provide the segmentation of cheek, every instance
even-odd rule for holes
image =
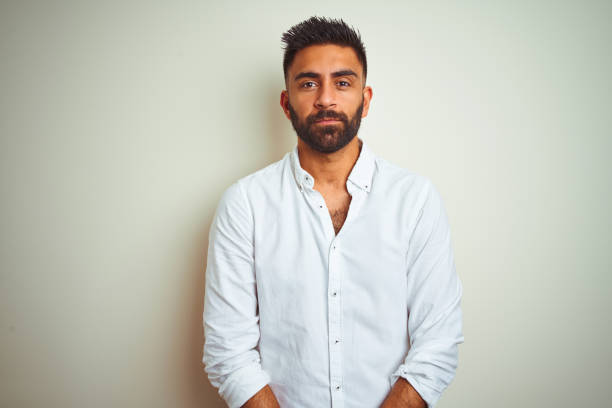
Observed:
[[[300,112],[309,110],[313,106],[314,102],[314,98],[313,94],[303,93],[297,93],[291,100],[291,104],[296,112]]]
[[[291,106],[299,118],[304,119],[309,115],[313,113],[313,104],[303,98],[296,98],[291,100]]]

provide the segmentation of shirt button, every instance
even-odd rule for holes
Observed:
[[[333,292],[332,295],[332,296],[336,297],[334,296],[337,296],[337,292]]]
[[[341,386],[340,388],[340,385],[338,385],[334,388],[337,390],[340,390]]]
[[[336,339],[335,342],[337,344],[341,341],[338,339]]]

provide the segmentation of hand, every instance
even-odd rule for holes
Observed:
[[[408,381],[402,377],[399,377],[385,400],[380,408],[428,408],[426,403]]]

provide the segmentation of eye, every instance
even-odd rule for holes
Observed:
[[[346,81],[338,81],[338,83],[337,84],[342,87],[346,87],[350,86],[350,83]]]
[[[313,81],[305,81],[301,86],[301,87],[306,88],[311,88],[316,86],[316,83]]]

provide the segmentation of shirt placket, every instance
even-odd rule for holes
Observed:
[[[310,175],[304,175],[304,187],[299,188],[306,196],[307,200],[318,215],[329,242],[328,253],[328,339],[329,361],[331,404],[331,408],[344,408],[344,392],[343,363],[342,359],[343,353],[343,337],[342,316],[342,287],[343,267],[341,254],[340,241],[342,234],[342,228],[339,235],[336,236],[329,212],[323,197],[318,191],[312,189],[314,181]],[[355,186],[349,183],[348,188],[352,198],[348,213],[343,228],[355,218],[363,202],[363,198]]]
[[[342,301],[341,281],[342,273],[339,252],[339,242],[335,234],[329,211],[322,195],[317,191],[312,189],[313,181],[311,177],[306,175],[304,179],[305,188],[301,187],[302,192],[306,193],[307,200],[318,215],[326,235],[326,241],[331,242],[328,247],[328,341],[329,359],[331,404],[332,408],[342,408],[344,404],[343,392],[342,363]]]
[[[332,408],[343,408],[344,397],[344,393],[342,371],[342,348],[343,344],[342,315],[342,267],[339,254],[340,250],[338,239],[336,237],[332,242],[329,249],[329,263],[328,268],[329,272],[328,315],[330,378]]]
[[[343,297],[342,284],[344,270],[341,253],[341,239],[344,230],[356,217],[363,202],[363,197],[355,186],[351,184],[347,184],[348,190],[352,197],[347,217],[339,234],[335,235],[329,214],[326,214],[331,228],[333,238],[329,247],[328,266],[329,275],[328,289],[328,319],[330,376],[331,398],[333,408],[343,408],[344,404],[344,395],[345,391],[342,365],[343,347],[344,342],[342,301]]]

